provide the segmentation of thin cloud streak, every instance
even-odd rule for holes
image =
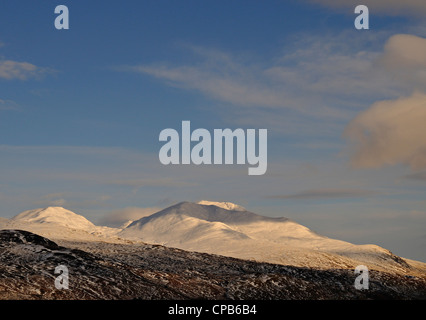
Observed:
[[[421,181],[426,181],[426,171],[422,171],[424,172],[418,172],[411,174],[405,176],[406,179]]]
[[[198,184],[196,183],[181,181],[175,179],[163,178],[156,178],[154,179],[140,179],[120,180],[110,181],[106,182],[107,184],[120,186],[137,187],[135,188],[148,187],[188,187],[197,186]]]
[[[308,36],[302,44],[297,42],[286,50],[284,54],[268,61],[262,61],[253,57],[249,59],[219,51],[196,47],[189,47],[199,61],[188,65],[171,65],[163,63],[115,67],[115,71],[139,73],[164,81],[166,85],[200,93],[220,102],[230,104],[237,108],[279,111],[284,110],[292,111],[301,116],[341,121],[350,118],[353,114],[341,105],[342,101],[348,101],[346,107],[354,105],[350,98],[369,95],[378,96],[389,93],[389,87],[393,88],[393,84],[380,76],[370,72],[379,52],[351,52],[334,43],[331,37],[324,37],[323,41]]]
[[[19,62],[11,60],[0,60],[0,79],[11,80],[15,79],[22,80],[27,80],[31,78],[37,78],[46,73],[52,71],[45,68],[40,68],[33,64],[26,62]]]
[[[14,101],[10,100],[6,100],[0,99],[0,110],[3,111],[20,111],[20,108],[18,104]]]
[[[367,197],[376,195],[381,194],[376,191],[357,189],[314,189],[312,190],[307,190],[302,192],[286,195],[281,195],[269,196],[265,198],[272,199],[277,199],[288,200],[292,199],[297,200],[320,199],[331,199],[350,198],[354,198]]]

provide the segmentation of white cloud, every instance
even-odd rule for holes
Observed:
[[[385,165],[392,165],[400,163],[406,164],[415,169],[426,168],[426,131],[425,121],[426,117],[426,94],[417,92],[412,95],[394,100],[380,101],[375,103],[368,109],[361,113],[350,122],[345,131],[345,135],[352,141],[353,145],[352,163],[356,166],[363,167],[379,167]]]
[[[403,86],[412,91],[411,95],[388,100],[379,101],[373,104],[366,110],[357,115],[346,127],[344,134],[352,143],[352,162],[355,166],[364,167],[380,167],[386,165],[405,164],[416,170],[426,168],[426,142],[423,138],[426,134],[425,122],[426,118],[426,62],[426,39],[412,35],[398,34],[389,38],[385,45],[383,53],[379,56],[376,62],[384,71]]]
[[[240,121],[240,114],[247,112],[260,114],[256,121],[266,120],[280,131],[284,125],[275,125],[277,118],[304,117],[292,123],[311,123],[313,119],[325,120],[332,126],[331,122],[347,121],[355,115],[356,111],[365,106],[365,100],[370,102],[390,95],[396,97],[395,90],[400,88],[374,68],[374,63],[380,53],[351,49],[342,41],[343,35],[337,37],[327,36],[316,37],[305,35],[302,41],[297,41],[284,47],[283,54],[277,54],[275,58],[267,61],[249,55],[233,55],[214,49],[191,47],[192,52],[195,56],[192,63],[184,65],[173,65],[162,63],[147,65],[138,65],[116,68],[116,70],[139,73],[159,79],[167,85],[202,94],[225,105],[228,118],[230,112],[235,113],[234,121]],[[357,38],[357,42],[363,41]]]
[[[220,61],[216,61],[217,65],[213,66],[189,66],[169,67],[164,65],[160,66],[136,66],[131,68],[132,71],[143,73],[168,81],[169,84],[187,89],[199,91],[218,100],[241,106],[252,107],[268,107],[273,108],[286,106],[294,98],[283,92],[277,92],[261,84],[255,74],[262,74],[261,70],[254,70],[246,69],[242,66],[236,65],[228,69],[222,65],[220,65]]]
[[[397,81],[404,85],[408,86],[413,89],[420,90],[426,90],[426,39],[417,36],[405,34],[398,34],[389,38],[385,46],[383,54],[378,59],[378,64],[382,67]]]
[[[26,62],[18,62],[10,60],[2,60],[0,63],[0,77],[7,80],[16,79],[22,80],[26,80],[30,78],[36,77],[46,72],[46,70],[38,67],[30,63]]]

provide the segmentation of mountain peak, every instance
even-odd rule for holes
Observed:
[[[226,202],[213,202],[204,200],[198,203],[188,202],[181,202],[157,212],[149,216],[139,219],[128,225],[126,229],[147,224],[156,221],[165,221],[170,218],[177,218],[180,220],[190,217],[207,222],[215,222],[237,224],[244,224],[265,221],[277,222],[287,221],[287,218],[274,218],[262,216],[248,211],[242,207],[232,203]]]
[[[208,205],[206,206],[213,205],[227,210],[236,211],[247,211],[245,208],[239,205],[229,202],[218,202],[203,200],[200,201],[196,203],[202,205]]]
[[[45,208],[33,209],[35,210],[39,210],[41,212],[49,212],[53,213],[56,212],[56,213],[60,212],[69,211],[63,207],[59,206],[50,206]]]
[[[30,210],[25,211],[19,214],[11,219],[15,221],[43,224],[41,223],[53,223],[76,229],[90,229],[96,226],[84,217],[62,207],[44,207],[46,208],[41,208]]]

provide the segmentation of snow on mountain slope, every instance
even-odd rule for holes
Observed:
[[[245,259],[300,266],[322,268],[353,268],[360,264],[367,264],[378,269],[404,270],[409,267],[405,261],[383,248],[373,245],[355,245],[348,242],[328,238],[317,234],[304,226],[285,218],[274,218],[261,216],[245,210],[228,210],[233,206],[214,205],[210,202],[203,204],[197,203],[183,202],[136,221],[118,233],[119,237],[170,246],[186,250],[217,254]]]
[[[31,210],[27,210],[10,219],[4,219],[0,220],[0,229],[19,229],[29,231],[50,238],[55,239],[85,241],[98,241],[107,239],[111,242],[117,241],[115,234],[121,229],[109,228],[110,227],[97,226],[84,217],[62,207],[49,207]]]
[[[221,222],[229,225],[233,224],[237,225],[263,221],[288,221],[288,218],[274,218],[266,217],[244,210],[233,210],[225,209],[219,206],[213,205],[204,205],[188,202],[182,202],[157,212],[149,216],[138,219],[127,227],[144,224],[162,217],[166,217],[170,215],[185,216],[191,217],[211,222]]]
[[[226,239],[235,234],[245,234],[244,239],[251,239],[259,241],[268,241],[279,244],[285,243],[300,247],[307,247],[315,249],[326,243],[330,245],[332,241],[339,249],[350,243],[337,240],[329,239],[313,232],[309,229],[286,218],[274,218],[262,216],[245,210],[233,210],[225,209],[221,206],[211,205],[205,205],[187,202],[183,202],[160,211],[152,215],[136,221],[131,224],[120,233],[121,236],[134,237],[138,237],[142,236],[145,239],[149,234],[151,238],[165,239],[166,236],[168,241],[182,238],[175,235],[180,234],[192,234],[197,231],[193,228],[198,228],[207,224],[211,225],[210,230],[227,230],[224,235]],[[185,237],[194,241],[199,240],[195,237]]]
[[[199,201],[198,204],[203,205],[212,205],[223,208],[224,209],[236,211],[245,211],[247,210],[243,207],[239,205],[229,202],[217,202],[202,200],[203,201]]]
[[[82,216],[60,207],[53,207],[25,211],[11,219],[0,219],[0,229],[17,229],[29,231],[57,241],[76,241],[80,243],[92,242],[127,243],[135,241],[163,245],[191,251],[210,253],[244,259],[288,265],[326,269],[331,268],[353,268],[361,264],[380,270],[406,273],[408,269],[426,271],[426,264],[403,259],[394,255],[389,251],[376,245],[357,245],[319,235],[308,228],[286,218],[274,218],[262,216],[248,211],[237,205],[229,203],[209,202],[204,201],[200,203],[183,202],[142,218],[120,228],[98,227]]]
[[[354,286],[354,270],[321,270],[255,262],[193,252],[147,244],[114,244],[103,242],[66,242],[59,244],[35,234],[19,230],[0,230],[0,300],[159,300],[218,300],[363,300],[380,299],[421,300],[426,298],[426,277],[408,277],[404,275],[370,271],[371,284],[368,290],[357,290]],[[55,279],[54,268],[59,265],[66,265],[70,271],[70,290],[57,290],[53,284]],[[34,312],[32,307],[27,315]]]
[[[53,223],[67,227],[71,228],[92,231],[96,226],[84,217],[62,207],[48,207],[46,208],[41,208],[32,210],[24,211],[11,219],[15,221],[20,221],[32,223]]]

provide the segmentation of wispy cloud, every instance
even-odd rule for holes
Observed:
[[[147,65],[138,65],[117,67],[115,70],[138,73],[151,76],[165,82],[166,85],[177,87],[185,90],[197,92],[220,102],[247,110],[256,109],[270,109],[276,113],[285,110],[304,116],[325,119],[349,119],[353,114],[344,108],[361,107],[354,97],[379,96],[390,91],[389,81],[379,75],[370,73],[373,62],[377,56],[378,52],[352,51],[338,43],[334,38],[325,36],[320,39],[307,35],[303,41],[296,42],[291,46],[286,47],[283,54],[267,61],[258,58],[232,54],[213,49],[188,46],[196,62],[184,65],[172,65],[168,63],[159,63]]]
[[[48,69],[39,67],[33,64],[26,62],[20,62],[9,60],[0,60],[0,78],[8,80],[17,79],[22,80],[26,80],[30,78],[36,78],[50,71]]]
[[[0,110],[5,111],[19,111],[20,109],[19,105],[14,101],[10,100],[6,100],[0,99]]]
[[[261,76],[264,70],[243,65],[230,56],[224,53],[211,53],[202,57],[206,60],[200,64],[181,66],[169,66],[165,64],[129,66],[120,70],[146,74],[165,81],[169,85],[185,89],[198,91],[215,99],[225,102],[240,106],[249,107],[262,107],[275,108],[295,105],[294,102],[290,103],[293,97],[282,91],[280,92],[276,91],[262,83],[258,76]],[[197,50],[197,52],[205,52],[205,50]]]
[[[141,154],[133,150],[120,147],[110,147],[88,146],[47,145],[39,145],[29,146],[23,145],[19,146],[11,145],[0,145],[0,151],[12,153],[17,154],[38,154],[65,155],[69,155],[100,156],[115,156],[119,157],[122,156],[127,158],[130,157],[137,157],[141,155]]]
[[[418,172],[410,174],[405,176],[406,179],[422,181],[426,181],[426,172],[424,171],[422,172]]]
[[[175,179],[163,178],[155,178],[151,179],[138,179],[120,180],[108,181],[107,184],[113,185],[133,187],[137,188],[146,187],[171,187],[196,186],[196,183],[184,181],[180,181]]]
[[[323,189],[318,189],[308,190],[297,193],[286,195],[277,195],[265,197],[271,199],[284,199],[282,200],[291,199],[301,200],[310,199],[324,199],[355,198],[366,197],[376,195],[380,193],[376,191],[357,189],[329,189],[325,188]]]

